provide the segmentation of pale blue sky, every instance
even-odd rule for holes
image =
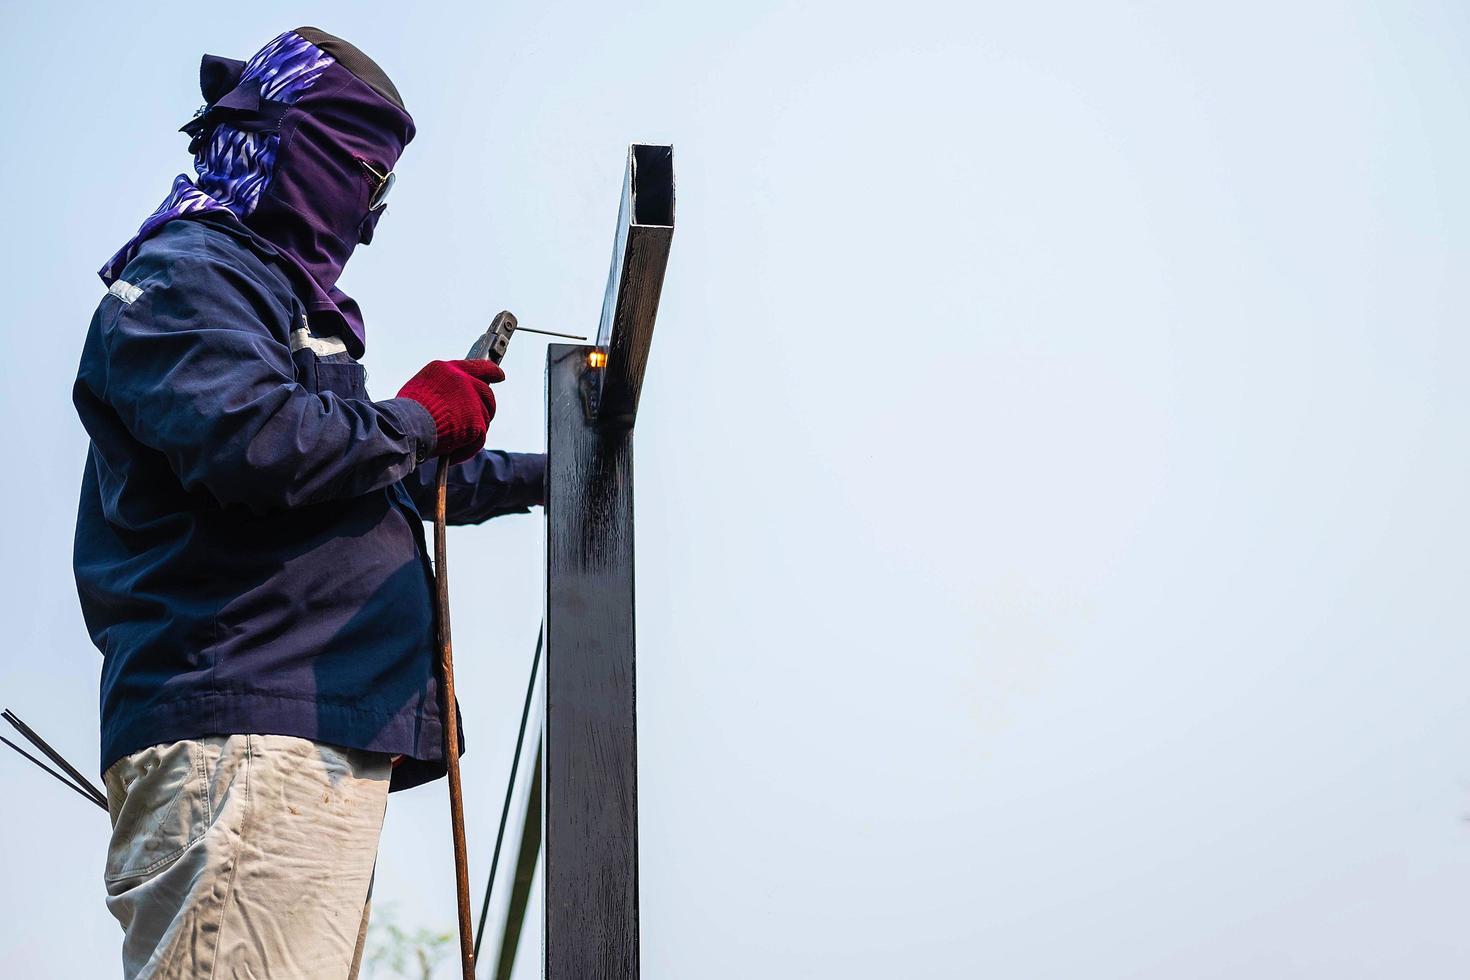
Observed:
[[[97,654],[85,638],[70,575],[71,531],[85,442],[68,397],[102,264],[189,165],[179,126],[196,107],[199,54],[245,56],[279,31],[308,22],[353,40],[389,70],[419,124],[387,216],[345,280],[367,311],[370,389],[386,398],[426,359],[458,354],[498,308],[555,331],[596,328],[626,143],[675,143],[680,215],[638,429],[639,687],[643,958],[645,978],[1134,978],[1460,978],[1470,974],[1470,656],[1465,267],[1470,256],[1470,12],[1455,3],[756,3],[293,4],[7,4],[0,73],[6,318],[0,333],[0,414],[8,433],[0,698],[83,763],[95,755]],[[8,755],[0,757],[0,962],[12,977],[114,976],[120,932],[101,902],[105,818]],[[474,878],[484,875],[540,600],[540,515],[454,534],[456,648],[471,751],[466,760]],[[378,890],[406,925],[453,926],[443,784],[396,797],[385,829]],[[542,343],[522,336],[510,354],[492,441],[513,449],[542,445]]]

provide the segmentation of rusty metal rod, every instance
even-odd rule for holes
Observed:
[[[456,878],[458,924],[463,980],[474,980],[474,949],[469,877],[459,753],[459,733],[457,704],[455,695],[449,610],[446,533],[448,458],[442,457],[437,475],[434,524],[436,599],[443,711],[444,752],[447,769]]]

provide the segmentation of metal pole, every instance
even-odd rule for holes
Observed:
[[[544,634],[544,623],[538,634],[510,770],[487,883],[474,942],[474,955],[478,959],[494,888],[511,805],[516,787],[521,757],[538,677]],[[536,756],[539,770],[540,743],[538,734]],[[535,789],[539,794],[539,778]]]
[[[542,838],[541,745],[538,741],[534,758],[532,782],[528,793],[517,860],[511,884],[512,889],[504,925],[504,931],[495,969],[494,980],[510,980],[529,904],[529,897]]]

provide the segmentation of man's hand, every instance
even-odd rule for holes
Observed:
[[[505,376],[499,365],[487,360],[437,360],[429,363],[400,390],[399,397],[415,400],[428,411],[434,420],[437,436],[435,452],[448,457],[451,464],[469,459],[483,447],[489,425],[495,414],[496,404],[490,384],[504,380]]]

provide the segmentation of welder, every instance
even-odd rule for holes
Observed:
[[[526,510],[543,502],[544,458],[483,449],[502,371],[490,361],[431,361],[392,398],[373,400],[364,386],[364,316],[337,281],[356,246],[371,243],[414,125],[397,88],[380,67],[351,44],[312,27],[282,33],[246,61],[205,55],[199,72],[205,106],[185,125],[196,175],[177,177],[166,199],[100,271],[107,290],[89,326],[73,394],[90,441],[75,536],[75,573],[86,624],[101,653],[101,765],[113,829],[105,861],[107,904],[122,926],[126,978],[347,977],[356,975],[388,792],[431,780],[444,772],[443,721],[436,679],[432,583],[422,524],[440,465],[449,465],[449,521],[464,524]]]

